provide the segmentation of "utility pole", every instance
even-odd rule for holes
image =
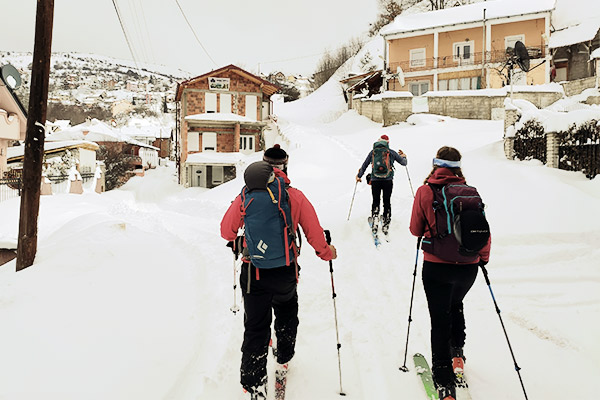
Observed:
[[[21,198],[16,270],[18,271],[33,265],[37,249],[37,227],[39,211],[42,163],[44,152],[45,129],[50,67],[54,4],[54,0],[37,0],[35,40],[34,46],[29,105],[28,109],[22,181],[23,187]]]

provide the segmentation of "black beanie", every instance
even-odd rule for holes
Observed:
[[[275,144],[273,147],[266,150],[263,157],[263,160],[276,167],[279,166],[283,166],[282,169],[287,165],[288,161],[288,154],[282,149],[281,149],[279,144]]]
[[[244,173],[244,179],[247,186],[249,190],[258,189],[266,189],[269,182],[273,173],[273,167],[265,161],[258,161],[249,165],[246,169]]]

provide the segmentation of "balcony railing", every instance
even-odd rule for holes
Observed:
[[[453,68],[465,66],[472,66],[476,65],[481,66],[484,58],[484,52],[470,53],[467,57],[463,56],[458,57],[450,55],[434,58],[435,57],[414,60],[395,62],[390,62],[389,69],[391,73],[396,73],[400,66],[403,72],[415,72],[432,70],[437,69]],[[485,63],[502,63],[506,61],[508,57],[506,51],[502,50],[496,51],[485,52]],[[545,51],[543,47],[527,47],[531,59],[545,58]]]

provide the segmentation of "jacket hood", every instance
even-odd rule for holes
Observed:
[[[451,183],[465,183],[465,179],[457,176],[453,173],[450,169],[441,167],[436,169],[432,175],[428,178],[427,182],[434,184],[445,185]]]
[[[286,185],[288,185],[290,184],[290,180],[285,173],[281,170],[275,167],[273,167],[273,171],[277,177],[279,177],[283,178]]]

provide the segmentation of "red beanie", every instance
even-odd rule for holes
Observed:
[[[380,139],[387,141],[389,141],[389,137],[388,136],[384,134],[385,135],[382,135]]]

